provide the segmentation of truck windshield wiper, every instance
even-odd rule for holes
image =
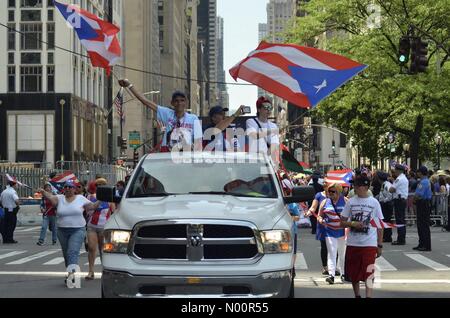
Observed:
[[[201,195],[205,194],[206,195],[210,194],[211,195],[226,195],[238,197],[251,197],[255,198],[264,197],[264,198],[267,196],[261,195],[248,194],[240,193],[229,192],[219,191],[207,191],[205,192],[189,192],[189,194],[197,195]]]
[[[175,193],[157,192],[153,193],[148,193],[138,194],[130,196],[130,198],[137,198],[154,197],[165,197],[169,196],[176,195]]]

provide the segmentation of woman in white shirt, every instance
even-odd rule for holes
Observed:
[[[79,268],[79,258],[80,250],[85,238],[86,232],[86,221],[83,215],[83,210],[95,210],[103,202],[99,201],[93,203],[83,196],[75,194],[76,186],[73,181],[70,180],[65,183],[64,190],[64,195],[54,195],[42,189],[40,191],[44,197],[50,200],[57,209],[56,217],[57,215],[58,239],[61,245],[65,263],[68,272],[68,276],[66,280],[66,285],[69,286],[67,282],[75,283],[75,273]]]

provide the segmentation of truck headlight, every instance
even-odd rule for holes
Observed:
[[[103,252],[108,253],[127,253],[129,240],[130,242],[131,233],[130,231],[114,230],[106,230],[104,233],[104,239]]]
[[[264,253],[268,254],[283,253],[290,253],[292,250],[292,244],[291,235],[289,231],[283,230],[273,230],[269,231],[262,231],[260,232],[262,244],[264,249]]]

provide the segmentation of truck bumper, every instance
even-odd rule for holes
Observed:
[[[104,270],[102,277],[102,296],[108,298],[184,298],[188,297],[195,298],[273,298],[288,297],[291,289],[292,275],[291,271],[283,271],[264,273],[257,276],[220,276],[215,277],[211,276],[202,277],[198,276],[189,277],[185,276],[139,276],[124,272]]]

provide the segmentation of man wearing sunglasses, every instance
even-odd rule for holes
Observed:
[[[270,121],[269,118],[273,110],[273,106],[271,101],[265,97],[261,97],[256,101],[257,111],[257,117],[247,120],[246,124],[247,134],[249,138],[249,151],[254,152],[265,153],[272,156],[272,160],[277,166],[280,141],[279,140],[279,130],[276,124]]]

